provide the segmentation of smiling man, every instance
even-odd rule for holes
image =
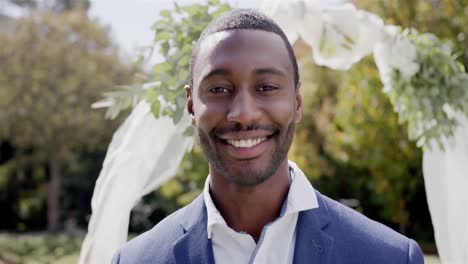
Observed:
[[[298,67],[292,48],[283,32],[272,20],[254,11],[239,9],[224,14],[206,27],[194,49],[191,63],[189,84],[186,88],[187,108],[204,154],[209,163],[209,175],[206,181],[204,192],[189,205],[179,210],[162,221],[151,230],[127,243],[114,257],[114,263],[423,263],[422,251],[415,242],[372,220],[330,199],[316,191],[296,164],[288,160],[287,155],[293,139],[295,125],[301,118],[302,107]]]

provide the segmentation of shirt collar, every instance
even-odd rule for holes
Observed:
[[[302,211],[313,209],[319,207],[315,191],[311,184],[304,174],[294,162],[288,160],[291,174],[291,183],[287,198],[283,205],[282,211],[280,217],[282,217],[289,214],[298,213]],[[214,204],[209,191],[210,174],[207,176],[203,192],[204,199],[207,210],[207,229],[208,239],[211,239],[213,226],[218,224],[227,226],[226,222]]]
[[[207,211],[207,229],[208,239],[211,239],[212,235],[212,229],[214,225],[219,224],[228,226],[227,225],[224,219],[214,204],[214,203],[209,192],[209,188],[210,176],[209,174],[206,180],[204,188],[203,193],[205,203]]]

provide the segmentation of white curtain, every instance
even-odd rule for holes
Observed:
[[[424,152],[423,163],[423,168],[427,199],[431,215],[439,255],[442,263],[447,264],[457,264],[468,263],[468,119],[459,117],[460,125],[456,131],[453,138],[448,142],[446,142],[444,152],[437,148]]]
[[[193,137],[187,137],[182,134],[190,124],[188,114],[175,126],[172,119],[168,117],[155,118],[150,111],[150,106],[146,101],[142,101],[135,108],[131,114],[123,124],[115,133],[108,149],[103,166],[95,187],[92,200],[92,214],[88,228],[88,232],[82,245],[79,263],[110,263],[112,257],[116,250],[127,241],[130,214],[131,210],[145,194],[149,193],[174,176],[185,153],[193,145]]]

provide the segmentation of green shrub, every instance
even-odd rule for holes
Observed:
[[[0,234],[0,263],[34,264],[35,263],[41,264],[52,263],[76,263],[82,241],[82,238],[75,238],[62,235],[53,236],[41,235],[22,235]]]

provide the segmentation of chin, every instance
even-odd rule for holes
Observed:
[[[256,186],[261,184],[268,180],[275,173],[278,168],[274,164],[270,163],[270,166],[261,166],[264,168],[258,168],[258,161],[256,162],[252,162],[252,164],[245,164],[237,166],[222,166],[225,168],[218,168],[220,173],[224,178],[230,182],[240,186]],[[254,165],[257,168],[253,168]]]

